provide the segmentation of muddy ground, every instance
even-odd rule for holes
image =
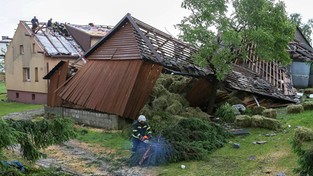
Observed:
[[[59,169],[66,173],[73,175],[90,176],[112,176],[151,176],[155,175],[149,168],[145,167],[128,167],[126,162],[120,162],[117,164],[109,160],[106,156],[108,153],[107,149],[96,145],[90,145],[74,139],[67,142],[61,145],[55,145],[49,147],[43,152],[47,154],[47,158],[38,160],[37,163],[40,166],[48,168],[50,167],[54,167]]]

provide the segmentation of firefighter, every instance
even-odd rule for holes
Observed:
[[[140,143],[147,139],[150,139],[152,136],[152,132],[150,127],[147,123],[146,121],[146,117],[144,115],[140,115],[137,120],[133,123],[132,141],[132,152],[136,152]]]

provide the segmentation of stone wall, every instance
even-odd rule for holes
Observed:
[[[45,113],[48,114],[53,114],[58,115],[64,117],[69,117],[73,118],[76,122],[80,124],[84,124],[88,126],[107,129],[112,130],[122,129],[126,125],[130,123],[130,121],[126,119],[119,117],[118,115],[95,112],[94,112],[83,110],[66,108],[62,107],[51,107],[45,106]]]

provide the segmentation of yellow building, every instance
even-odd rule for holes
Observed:
[[[50,70],[62,60],[70,63],[74,63],[83,56],[84,51],[88,50],[95,41],[101,39],[110,29],[108,26],[102,27],[92,25],[84,25],[54,24],[52,29],[48,30],[45,26],[45,23],[40,23],[38,28],[34,31],[32,31],[30,22],[20,21],[12,40],[7,50],[5,58],[6,82],[8,100],[18,102],[38,104],[46,104],[47,100],[48,84],[47,80],[42,79]],[[87,31],[93,31],[98,30],[103,32],[97,32],[97,35],[92,35],[94,34]],[[70,27],[70,31],[66,29]]]

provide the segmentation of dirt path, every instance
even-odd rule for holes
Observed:
[[[36,164],[42,167],[48,168],[51,167],[57,168],[59,170],[72,175],[79,176],[152,176],[156,175],[149,168],[133,167],[128,167],[125,163],[121,162],[117,162],[111,161],[107,155],[110,151],[100,146],[95,145],[91,145],[74,139],[64,143],[61,145],[54,145],[49,147],[43,151],[47,156],[47,158],[38,160]],[[37,116],[44,115],[44,108],[27,111],[19,112],[9,114],[2,117],[5,119],[13,118],[14,119],[31,119]]]
[[[148,168],[134,167],[129,167],[124,164],[118,165],[119,166],[112,164],[115,162],[106,161],[105,149],[98,146],[91,146],[85,143],[81,142],[77,140],[71,140],[61,145],[56,145],[48,147],[44,152],[49,156],[45,159],[37,160],[37,164],[43,167],[54,167],[59,169],[65,172],[73,175],[92,176],[96,175],[99,176],[144,176],[151,176],[155,175]]]

